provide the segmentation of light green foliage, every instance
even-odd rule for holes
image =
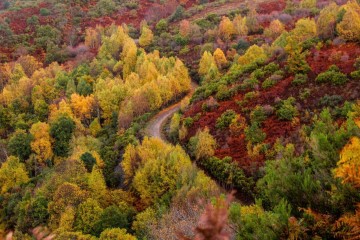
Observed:
[[[282,100],[276,112],[277,115],[280,120],[286,120],[290,121],[291,120],[299,114],[296,106],[294,106],[296,100],[292,97],[289,98],[285,100]]]
[[[216,146],[216,141],[210,133],[208,128],[203,129],[205,130],[199,130],[196,135],[189,140],[189,147],[193,155],[195,156],[196,160],[199,160],[208,158],[214,155]]]
[[[126,229],[115,228],[109,229],[111,228],[104,230],[101,234],[99,240],[136,240],[137,238],[127,233]]]
[[[291,206],[285,201],[280,201],[278,205],[271,211],[265,211],[259,203],[256,205],[242,206],[238,203],[233,203],[230,207],[229,212],[229,216],[231,223],[235,226],[236,232],[236,239],[277,239],[281,238],[282,234],[288,227],[288,220],[290,216]]]
[[[263,48],[256,45],[252,45],[246,52],[244,55],[238,58],[238,63],[243,65],[258,62],[262,62],[266,60],[267,58],[267,56]]]
[[[24,164],[20,162],[18,158],[11,156],[1,165],[0,170],[0,192],[1,194],[5,194],[7,192],[11,189],[18,187],[22,184],[28,183],[29,179],[29,178],[25,168]]]
[[[128,146],[124,154],[124,158],[121,164],[124,170],[127,179],[138,193],[140,195],[141,201],[145,206],[148,206],[164,197],[167,197],[172,195],[185,184],[187,183],[187,177],[192,168],[191,161],[184,151],[178,146],[174,147],[166,144],[159,140],[154,138],[145,138],[141,145],[135,147],[131,145]]]
[[[235,117],[236,116],[236,112],[232,110],[226,110],[216,121],[216,128],[220,129],[224,129],[228,128],[232,121]]]
[[[329,67],[329,68],[326,72],[320,73],[316,78],[316,82],[323,83],[330,82],[334,85],[341,85],[345,84],[348,80],[345,74],[341,73],[339,69],[336,65],[333,65]]]
[[[75,228],[83,232],[84,233],[94,233],[95,229],[95,225],[98,220],[99,220],[101,215],[103,211],[99,204],[96,200],[89,198],[84,202],[79,205],[76,215],[77,217],[75,221]]]

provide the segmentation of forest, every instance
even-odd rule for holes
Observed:
[[[152,240],[335,239],[360,240],[360,0],[55,0],[0,0],[0,240],[97,240]]]

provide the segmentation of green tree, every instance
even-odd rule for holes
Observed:
[[[31,141],[33,140],[33,136],[32,135],[27,133],[23,130],[16,130],[16,131],[11,137],[9,140],[8,147],[10,154],[19,157],[20,161],[24,161],[28,159],[31,153]]]
[[[58,156],[64,157],[67,156],[70,147],[69,142],[75,129],[75,124],[73,120],[70,117],[66,116],[61,116],[53,122],[51,124],[50,129],[50,133],[54,140],[55,140],[53,148],[54,149],[54,153]]]
[[[95,234],[95,226],[99,219],[103,211],[99,204],[96,200],[89,198],[86,201],[80,204],[77,210],[77,214],[76,215],[77,217],[75,221],[75,228],[87,234]]]

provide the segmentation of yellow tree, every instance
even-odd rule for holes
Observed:
[[[50,128],[48,124],[43,122],[39,122],[32,125],[30,131],[34,138],[32,142],[31,141],[31,146],[32,150],[37,154],[36,158],[38,161],[40,165],[45,165],[46,160],[51,159],[53,155],[52,146],[52,139],[49,133]]]
[[[217,48],[214,53],[214,56],[213,56],[218,68],[220,69],[224,68],[225,65],[226,67],[227,61],[227,60],[223,51],[219,48]]]
[[[301,9],[302,8],[306,8],[311,9],[316,8],[317,2],[317,0],[302,0],[300,4]]]
[[[195,137],[196,140],[196,144],[194,150],[195,150],[195,154],[196,160],[205,159],[214,155],[216,146],[216,141],[209,132],[209,129],[206,127],[203,131],[198,131]]]
[[[353,137],[350,141],[342,150],[340,154],[340,159],[338,163],[337,162],[337,167],[334,171],[336,177],[338,177],[342,179],[343,183],[349,183],[353,185],[358,188],[360,188],[360,138],[356,137]]]
[[[210,69],[212,69],[216,68],[217,71],[217,68],[216,63],[214,59],[214,58],[210,52],[206,51],[203,54],[201,59],[200,60],[198,72],[202,77],[204,77],[208,74]]]
[[[266,36],[274,39],[281,35],[285,29],[284,25],[277,19],[272,21],[267,29],[266,28],[264,32],[265,36]]]
[[[154,35],[150,28],[149,28],[147,24],[144,24],[141,30],[141,35],[139,39],[139,44],[141,47],[145,47],[151,44],[153,40]]]
[[[18,187],[22,184],[28,183],[29,179],[29,178],[24,164],[19,161],[19,159],[13,156],[11,156],[7,158],[7,160],[1,165],[0,170],[0,193],[3,194],[7,192],[9,190],[13,188]]]
[[[223,39],[227,41],[231,39],[234,34],[236,33],[234,25],[228,17],[224,16],[223,16],[221,21],[219,25],[219,31],[220,35]]]
[[[135,70],[135,68],[137,57],[137,48],[135,43],[134,40],[129,37],[126,37],[124,41],[124,44],[122,54],[122,59],[124,64],[123,69],[123,79],[127,79],[126,78],[129,74]]]
[[[267,59],[267,56],[263,48],[256,45],[252,45],[245,53],[244,55],[239,57],[238,59],[238,63],[243,65],[253,63],[253,62],[264,61]]]
[[[93,95],[92,94],[88,96],[83,96],[76,94],[72,94],[71,97],[71,106],[76,116],[82,120],[85,121],[90,119],[95,105],[95,100]]]
[[[35,57],[28,55],[24,56],[22,56],[18,58],[17,63],[19,63],[22,67],[25,73],[28,77],[31,77],[34,72],[38,69],[42,67],[42,63],[38,61],[37,60]]]
[[[127,233],[126,229],[114,228],[108,229],[110,228],[106,229],[101,233],[99,240],[137,240],[137,238],[128,233]]]
[[[359,4],[355,1],[349,1],[344,7],[345,11],[346,11],[342,21],[337,25],[337,30],[340,36],[341,36],[345,39],[351,41],[356,41],[360,40],[360,8]]]
[[[233,23],[235,30],[236,34],[240,35],[241,36],[247,36],[248,34],[248,28],[246,24],[246,17],[241,17],[241,15],[236,15],[234,19],[233,18]]]
[[[327,39],[327,38],[331,38],[335,36],[336,30],[336,22],[339,11],[339,6],[335,3],[331,3],[331,4],[322,9],[316,22],[317,30],[319,37]]]

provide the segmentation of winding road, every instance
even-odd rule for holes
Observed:
[[[178,102],[164,109],[153,117],[149,122],[146,128],[145,129],[145,134],[148,136],[158,138],[166,142],[167,142],[167,139],[162,130],[164,125],[166,122],[168,118],[169,118],[180,109],[181,103],[181,101]],[[198,84],[194,82],[191,83],[191,88],[190,92],[185,96],[190,97],[191,97],[195,90],[198,86]]]

